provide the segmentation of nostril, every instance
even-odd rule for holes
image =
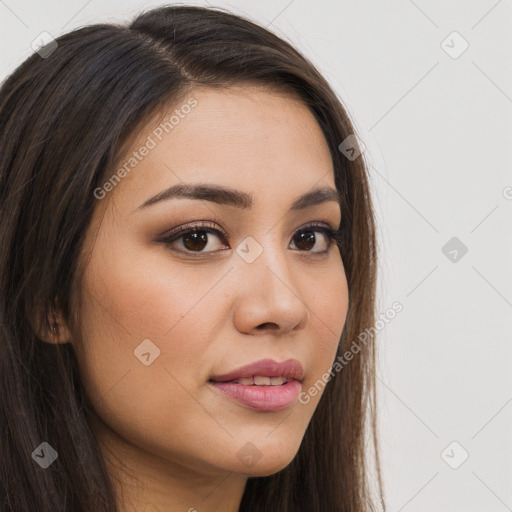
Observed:
[[[272,329],[279,329],[278,325],[272,322],[268,322],[261,324],[256,328],[260,330],[269,328]]]

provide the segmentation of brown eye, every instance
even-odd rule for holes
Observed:
[[[306,228],[297,232],[293,239],[296,247],[301,251],[320,253],[325,253],[330,248],[334,234],[332,229],[321,226]],[[324,240],[324,249],[321,248],[315,251],[310,250],[313,249],[317,243],[318,239],[315,233],[322,233]]]
[[[205,231],[196,231],[194,232],[190,232],[186,235],[182,235],[183,244],[187,250],[196,251],[202,251],[208,242],[208,238]]]
[[[306,232],[302,232],[297,235],[296,234],[295,243],[298,248],[302,250],[309,250],[315,246],[316,238],[313,231],[308,231]]]
[[[159,240],[171,248],[179,252],[201,255],[229,248],[227,245],[217,244],[217,249],[212,241],[216,239],[220,240],[224,240],[225,236],[220,230],[212,228],[210,225],[195,225],[191,226],[185,226],[173,231],[171,234]],[[177,249],[172,248],[175,244],[179,245]],[[212,243],[215,247],[211,247]],[[209,250],[205,250],[208,246]]]

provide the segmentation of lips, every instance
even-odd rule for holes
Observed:
[[[301,382],[304,378],[304,370],[299,361],[292,359],[282,362],[265,359],[224,374],[214,376],[208,381],[212,388],[226,397],[254,410],[265,412],[274,412],[287,408],[295,403],[302,388]]]
[[[220,382],[240,381],[240,379],[254,379],[254,385],[278,385],[276,379],[280,377],[287,381],[293,380],[302,381],[304,377],[304,371],[300,362],[294,359],[290,359],[280,363],[270,359],[265,359],[242,367],[225,374],[212,376],[209,381]],[[272,380],[266,384],[267,380],[259,379],[259,377],[269,378]],[[248,380],[240,382],[248,385],[252,385]]]

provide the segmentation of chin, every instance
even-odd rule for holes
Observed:
[[[283,444],[277,446],[270,443],[260,449],[256,448],[252,443],[247,443],[237,454],[237,458],[239,462],[233,470],[241,474],[252,477],[260,477],[269,476],[282,470],[289,465],[297,454],[300,444],[292,446],[283,445]]]

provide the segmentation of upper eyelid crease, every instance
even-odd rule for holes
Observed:
[[[228,205],[247,210],[251,208],[253,204],[253,195],[242,191],[238,191],[231,188],[213,184],[177,184],[163,191],[147,200],[132,212],[141,210],[159,202],[175,198],[188,198],[192,199],[205,200],[219,204]],[[341,200],[337,191],[329,187],[320,187],[304,194],[297,198],[292,204],[290,210],[293,211],[298,211],[330,201],[335,201],[339,206],[341,211],[342,207]]]
[[[212,222],[211,220],[199,220],[184,224],[168,230],[167,230],[158,237],[159,240],[166,239],[185,232],[196,231],[214,232],[226,236],[229,234],[219,227],[217,220]],[[306,230],[315,228],[320,231],[325,230],[335,232],[339,231],[340,227],[337,228],[332,226],[330,222],[326,220],[322,220],[318,221],[312,221],[296,229],[295,232],[300,232]]]

